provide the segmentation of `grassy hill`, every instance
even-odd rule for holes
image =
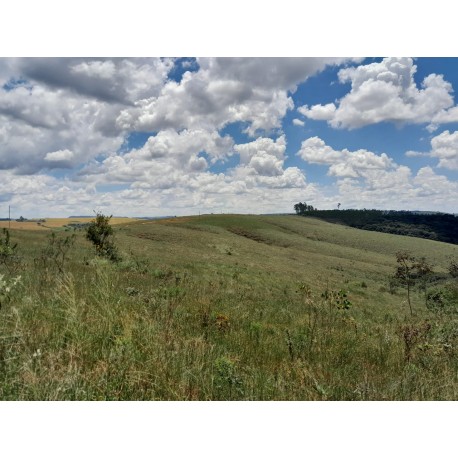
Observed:
[[[318,210],[314,209],[310,211],[303,211],[300,215],[310,217],[319,218],[329,222],[348,225],[355,228],[401,235],[423,238],[455,244],[458,244],[458,220],[456,215],[436,212],[366,210],[368,209],[360,210],[351,209],[343,210]]]
[[[412,298],[415,315],[410,316],[404,289],[387,283],[396,266],[395,252],[405,250],[434,264],[436,284],[429,289],[450,283],[453,298],[455,280],[446,276],[450,258],[458,259],[458,246],[429,240],[360,230],[296,216],[204,215],[153,221],[136,221],[115,226],[116,238],[123,260],[116,264],[96,257],[83,232],[75,232],[76,240],[60,273],[50,254],[47,231],[12,231],[22,258],[21,270],[12,274],[2,267],[3,281],[22,275],[18,283],[3,298],[0,313],[0,399],[253,399],[260,400],[283,399],[305,400],[324,399],[457,399],[458,323],[454,310],[429,310],[425,305],[425,292],[415,289]],[[57,236],[64,237],[73,232],[60,231]]]

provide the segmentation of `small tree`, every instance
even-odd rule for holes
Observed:
[[[417,259],[405,251],[400,251],[396,253],[396,258],[398,265],[395,271],[394,277],[399,281],[399,283],[407,288],[407,298],[411,316],[413,312],[410,295],[411,289],[419,280],[426,290],[426,282],[428,277],[432,272],[432,266],[423,258]]]
[[[98,212],[94,221],[89,224],[86,230],[86,238],[94,244],[97,255],[105,257],[115,262],[120,260],[117,248],[114,242],[114,232],[109,223],[113,215],[106,216],[99,212]]]
[[[428,263],[424,257],[418,259],[415,266],[416,270],[416,279],[418,279],[421,291],[423,289],[425,300],[425,306],[427,303],[427,285],[431,280],[431,275],[433,272],[433,268],[432,264]]]

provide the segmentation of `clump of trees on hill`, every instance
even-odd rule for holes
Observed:
[[[309,205],[300,203],[293,206],[298,215],[316,217],[329,222],[342,224],[361,229],[416,237],[446,242],[447,243],[458,244],[458,219],[454,214],[440,213],[424,213],[408,211],[401,211],[366,209],[358,210],[354,209],[338,210],[319,210]]]
[[[304,203],[300,202],[294,205],[294,209],[298,215],[302,215],[310,211],[314,211],[318,210],[311,205],[307,205],[307,203]]]

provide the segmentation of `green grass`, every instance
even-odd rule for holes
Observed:
[[[425,306],[423,293],[415,289],[412,298],[415,315],[411,318],[403,289],[390,294],[387,277],[395,271],[395,251],[406,250],[417,256],[425,256],[445,278],[450,257],[458,258],[458,246],[415,238],[363,231],[307,218],[284,216],[207,215],[152,222],[142,221],[116,226],[116,241],[124,260],[117,265],[96,257],[80,231],[62,275],[51,266],[41,268],[34,261],[46,244],[46,232],[12,231],[12,239],[17,242],[25,265],[20,273],[21,281],[0,310],[0,399],[155,400],[358,400],[457,399],[458,321],[453,313],[446,315],[430,312]],[[321,297],[324,292],[345,290],[351,303],[349,310],[339,309],[336,299]]]

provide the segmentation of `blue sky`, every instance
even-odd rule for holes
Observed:
[[[91,214],[95,210],[122,215],[182,215],[214,212],[264,213],[290,212],[297,201],[305,201],[319,208],[367,208],[431,210],[458,212],[458,109],[455,93],[458,87],[458,59],[454,58],[161,58],[90,58],[0,58],[0,209],[5,213],[9,205],[25,217]]]

